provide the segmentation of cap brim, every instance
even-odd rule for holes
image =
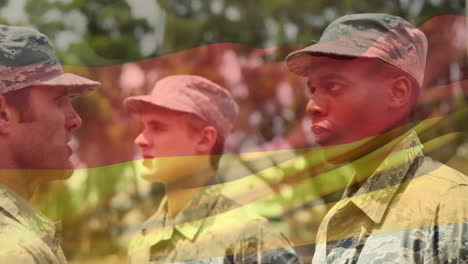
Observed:
[[[369,57],[369,58],[373,56],[366,56],[364,52],[351,52],[346,50],[346,47],[341,48],[335,45],[330,45],[330,43],[325,43],[323,44],[319,44],[313,45],[297,51],[293,52],[286,57],[285,62],[289,71],[299,75],[305,76],[310,68],[314,66],[314,57],[333,56],[337,56],[346,58]],[[336,42],[333,44],[337,44],[340,42]]]
[[[149,104],[154,105],[155,105],[149,97],[150,96],[131,96],[133,97],[129,97],[124,100],[124,105],[127,111],[136,113],[141,112],[144,107]]]
[[[36,83],[34,85],[48,86],[55,87],[64,87],[68,88],[71,95],[81,95],[94,90],[100,87],[102,83],[88,79],[71,73],[64,73],[57,76],[47,80]]]
[[[286,57],[285,62],[290,71],[299,75],[306,75],[309,66],[313,66],[314,61],[313,57],[334,56],[349,58],[381,58],[376,54],[367,52],[375,43],[375,41],[370,41],[366,34],[353,34],[351,35],[347,35],[337,39],[321,42],[293,52]],[[362,39],[367,40],[362,43],[360,42]]]
[[[195,114],[192,108],[180,103],[176,102],[164,102],[164,100],[155,100],[154,96],[144,95],[139,96],[135,96],[129,97],[124,100],[124,105],[128,112],[141,113],[145,108],[146,110],[148,105],[165,108],[171,110],[187,113],[191,113]]]

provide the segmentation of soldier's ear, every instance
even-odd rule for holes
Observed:
[[[410,100],[411,93],[411,89],[412,89],[410,80],[405,76],[398,76],[400,77],[394,79],[391,83],[388,90],[388,97],[389,107],[392,109],[398,110],[404,108],[406,105]]]
[[[218,135],[217,131],[214,127],[210,126],[207,126],[202,129],[199,140],[197,144],[196,150],[198,154],[203,155],[209,155],[212,149],[216,142]]]
[[[11,122],[12,116],[12,112],[10,108],[9,108],[7,104],[6,99],[3,95],[0,95],[0,135],[5,135],[10,133]]]

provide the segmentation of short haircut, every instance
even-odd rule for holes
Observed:
[[[377,74],[381,76],[386,78],[395,79],[403,76],[407,78],[410,82],[413,94],[416,98],[415,99],[419,97],[420,93],[421,87],[419,83],[413,76],[397,67],[393,65],[379,59],[373,58],[369,58],[365,60],[367,60],[372,61],[382,67],[372,67],[372,70],[368,73],[371,74]]]
[[[5,98],[7,105],[15,109],[19,116],[19,122],[31,122],[35,120],[35,116],[33,112],[30,107],[30,101],[31,87],[24,88],[8,92],[3,95]]]
[[[417,103],[419,98],[421,94],[422,88],[418,81],[414,77],[408,73],[393,65],[379,59],[370,58],[367,60],[372,60],[380,67],[373,67],[369,74],[379,75],[381,77],[388,79],[396,79],[400,77],[404,77],[409,80],[411,88],[409,99],[410,109],[406,116],[410,121],[414,121],[416,117],[417,109]]]
[[[225,140],[223,136],[219,134],[218,130],[217,138],[214,145],[211,150],[210,155],[210,161],[213,168],[216,169],[218,168],[220,158],[224,151],[224,146]],[[195,133],[199,132],[204,128],[211,125],[209,123],[203,120],[197,116],[193,114],[189,113],[182,113],[183,116],[187,121],[188,126],[191,131]]]

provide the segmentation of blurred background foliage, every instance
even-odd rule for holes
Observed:
[[[464,0],[396,0],[374,1],[354,0],[334,1],[238,0],[0,0],[0,23],[33,26],[48,36],[56,47],[66,70],[103,82],[101,90],[75,100],[74,104],[84,123],[73,142],[75,151],[74,162],[81,169],[70,180],[43,185],[35,197],[35,204],[52,219],[62,219],[64,227],[63,248],[72,263],[126,262],[126,243],[134,225],[150,216],[162,195],[161,187],[143,182],[136,177],[137,169],[131,161],[140,157],[132,142],[139,129],[138,122],[122,108],[123,97],[149,92],[156,80],[170,74],[199,74],[220,84],[232,92],[240,106],[240,115],[233,134],[227,141],[226,152],[231,153],[262,151],[262,155],[253,157],[237,155],[235,160],[224,161],[221,171],[227,181],[250,175],[271,188],[273,194],[259,202],[256,210],[274,222],[298,245],[312,244],[316,228],[324,211],[316,207],[337,200],[340,191],[311,201],[304,197],[320,188],[310,181],[296,186],[285,178],[302,173],[305,179],[314,177],[317,172],[303,164],[320,163],[320,154],[304,154],[314,147],[313,139],[304,125],[308,120],[304,113],[307,98],[303,80],[289,73],[282,62],[289,52],[319,39],[324,28],[337,17],[347,14],[366,12],[387,13],[403,17],[421,28],[426,34],[430,44],[423,97],[417,112],[420,118],[443,116],[441,120],[421,135],[424,142],[455,131],[461,131],[460,136],[431,148],[428,154],[468,175],[467,106],[468,89],[464,81],[467,76],[467,33]],[[297,249],[305,257],[312,255],[311,246]],[[295,159],[296,163],[280,166],[286,161]]]

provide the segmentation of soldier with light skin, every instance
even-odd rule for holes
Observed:
[[[71,105],[70,98],[95,89],[101,84],[73,74],[63,72],[54,49],[45,35],[29,28],[8,26],[0,26],[0,153],[0,229],[0,263],[67,263],[58,241],[58,234],[54,223],[30,206],[28,202],[32,197],[39,184],[50,181],[67,179],[73,174],[73,166],[69,159],[72,154],[70,143],[72,136],[72,131],[81,127],[82,121]]]
[[[412,113],[421,94],[427,50],[427,40],[422,32],[401,18],[384,14],[357,14],[340,17],[327,27],[318,43],[290,54],[285,60],[289,70],[306,78],[310,97],[306,111],[312,118],[310,128],[328,160],[333,163],[342,163],[354,172],[345,178],[349,179],[341,200],[334,205],[323,219],[318,230],[313,263],[463,263],[468,257],[468,181],[466,176],[424,155],[422,151],[423,147],[416,132],[424,126],[423,122],[412,128]]]
[[[130,263],[295,263],[299,262],[288,240],[278,232],[263,218],[246,211],[222,193],[223,187],[216,172],[220,155],[223,151],[224,140],[229,134],[234,124],[238,109],[237,105],[229,92],[220,86],[202,77],[193,75],[175,75],[158,80],[150,95],[130,97],[125,100],[125,105],[129,111],[137,114],[142,124],[142,130],[135,140],[135,144],[140,148],[144,160],[141,175],[146,181],[163,183],[165,191],[165,197],[155,214],[144,222],[130,245],[129,252]]]
[[[196,117],[189,114],[156,106],[147,106],[142,107],[140,114],[143,130],[135,140],[135,144],[142,150],[142,156],[145,160],[141,176],[146,180],[160,182],[165,185],[166,194],[168,198],[168,205],[169,213],[174,217],[192,198],[194,193],[196,193],[204,186],[215,176],[214,169],[210,163],[210,155],[218,137],[218,132],[214,127],[209,125],[204,121]],[[195,177],[191,177],[195,169],[201,172]],[[198,132],[197,127],[201,128]]]
[[[164,96],[173,96],[178,94],[169,90],[171,86],[187,80],[190,76],[180,76],[164,79],[159,82],[160,91],[158,96],[129,97],[125,102],[126,106],[132,111],[138,113],[143,129],[135,139],[134,143],[141,150],[144,161],[141,175],[145,180],[163,183],[167,194],[169,211],[172,216],[176,215],[186,204],[191,198],[191,192],[197,192],[197,188],[201,188],[214,178],[218,155],[222,154],[225,137],[231,128],[237,114],[237,106],[225,90],[208,91],[227,103],[223,106],[226,110],[225,116],[219,116],[221,120],[211,121],[219,127],[217,128],[198,116],[205,114],[201,110],[197,112],[191,109],[196,102],[196,94],[186,102],[176,98],[164,98]],[[192,79],[196,81],[198,77],[203,82],[202,78],[193,75]],[[198,172],[197,177],[192,177]],[[213,83],[213,87],[219,88]],[[221,113],[222,110],[215,109]],[[217,104],[212,104],[220,108]],[[212,115],[207,115],[213,119]],[[204,101],[199,103],[208,103]]]

